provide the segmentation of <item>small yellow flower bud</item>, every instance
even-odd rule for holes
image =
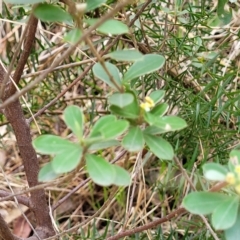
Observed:
[[[147,97],[149,96],[145,97],[145,102],[141,103],[140,106],[140,107],[146,111],[147,112],[148,112],[152,109],[151,108],[155,106],[155,104],[153,100],[149,97]]]
[[[201,57],[198,57],[199,62],[204,63],[206,61],[204,57],[203,56],[199,56]]]
[[[232,173],[227,173],[225,180],[226,182],[232,185],[235,184],[236,180],[235,175]]]
[[[150,110],[149,104],[147,103],[142,103],[141,102],[140,107],[146,111],[147,112],[151,111]]]
[[[148,96],[146,97],[145,98],[146,103],[148,103],[150,107],[154,107],[155,105],[154,101],[149,97]]]

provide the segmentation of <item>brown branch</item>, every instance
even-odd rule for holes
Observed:
[[[39,166],[37,156],[35,151],[32,145],[32,141],[29,127],[25,120],[21,106],[19,100],[15,100],[17,101],[10,103],[5,109],[5,115],[8,120],[11,124],[13,128],[17,141],[21,157],[23,162],[24,168],[29,186],[32,187],[38,185],[38,179]],[[37,224],[37,228],[41,228],[45,233],[45,237],[51,236],[55,234],[54,232],[49,214],[49,209],[46,200],[45,194],[43,189],[39,189],[31,192],[30,200],[31,204],[31,208],[34,213],[36,220]]]
[[[171,219],[180,215],[186,212],[185,208],[180,207],[166,216],[160,219],[150,222],[150,223],[143,226],[137,227],[130,230],[128,230],[121,232],[118,234],[114,236],[107,238],[107,240],[115,240],[128,236],[132,235],[136,233],[144,231],[155,227],[167,221],[171,220]]]
[[[26,39],[24,43],[23,51],[18,62],[17,67],[14,74],[14,80],[17,85],[20,80],[21,76],[25,65],[30,54],[31,48],[34,40],[37,27],[38,20],[35,18],[33,14],[31,14],[27,25],[24,31],[21,39],[17,47],[10,64],[8,68],[8,71],[4,78],[2,82],[2,86],[0,88],[0,98],[2,98],[2,94],[4,93],[5,94],[7,92],[3,92],[6,86],[6,84],[10,84],[7,87],[9,87],[8,93],[11,95],[15,93],[16,89],[14,85],[11,81],[8,81],[10,75],[18,54],[22,45],[23,40]]]
[[[37,156],[32,144],[30,129],[26,121],[18,98],[15,101],[10,104],[4,109],[4,113],[6,117],[12,126],[14,131],[24,167],[28,183],[30,187],[38,185],[38,178],[39,166]],[[52,236],[55,234],[54,230],[52,226],[51,219],[49,215],[49,210],[46,199],[45,194],[43,189],[39,189],[31,193],[30,199],[30,203],[23,201],[29,205],[33,212],[36,219],[37,230],[38,234],[44,237]],[[31,14],[27,27],[26,36],[23,51],[16,69],[13,79],[16,84],[18,83],[21,77],[24,67],[29,56],[34,41],[37,24],[38,20]],[[8,99],[16,90],[15,86],[7,79],[6,83],[9,83],[9,86],[3,86],[3,82],[6,75],[5,71],[0,64],[1,70],[0,81],[2,84],[4,91],[2,98],[2,100]],[[21,196],[20,200],[24,200]]]
[[[25,40],[23,50],[17,65],[16,69],[14,73],[13,78],[16,84],[18,84],[21,78],[22,72],[23,74],[24,67],[30,54],[33,43],[34,43],[36,30],[37,28],[38,20],[32,13],[28,22]],[[16,89],[14,85],[12,84],[10,84],[8,92],[9,96],[16,92]]]
[[[19,101],[18,99],[11,103],[4,109],[4,113],[7,119],[12,126],[13,130],[15,134],[21,157],[23,162],[24,168],[29,186],[32,187],[38,185],[38,178],[39,166],[37,156],[35,151],[32,145],[31,135],[29,126],[26,121]],[[30,198],[30,207],[33,212],[36,219],[36,232],[44,238],[51,236],[55,234],[49,214],[49,210],[46,199],[45,194],[43,189],[39,189],[32,192]],[[2,83],[4,79],[6,73],[1,64],[0,66],[0,83]],[[5,96],[1,99],[6,101],[5,97],[9,96],[8,88],[4,88],[5,93],[3,95]]]
[[[1,202],[1,198],[4,197],[11,197],[14,201],[14,198],[16,198],[18,202],[28,207],[30,207],[30,202],[28,197],[20,196],[12,196],[12,193],[8,192],[4,190],[0,190],[0,200]]]
[[[21,48],[23,42],[25,38],[27,30],[27,28],[25,28],[23,32],[22,36],[19,42],[18,43],[13,55],[10,63],[8,67],[8,70],[5,76],[3,82],[2,80],[2,85],[0,87],[0,98],[2,98],[2,96],[4,92],[3,92],[5,88],[9,78],[11,74],[11,72],[14,66],[15,61],[17,58],[19,52]]]

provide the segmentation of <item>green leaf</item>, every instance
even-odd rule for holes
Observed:
[[[129,30],[126,24],[125,24],[120,21],[114,20],[115,19],[111,19],[106,21],[97,28],[97,31],[107,34],[113,34],[113,35],[117,34],[121,34],[128,33],[129,31]],[[90,25],[94,25],[100,19],[87,19],[84,21]]]
[[[127,93],[132,95],[134,99],[131,104],[128,105],[121,108],[118,106],[112,105],[111,104],[110,109],[113,113],[122,117],[133,119],[135,119],[139,117],[140,113],[140,107],[137,99],[133,92],[131,92],[131,91]]]
[[[121,108],[122,108],[130,104],[134,101],[134,96],[132,94],[128,93],[115,93],[109,97],[108,100],[108,101],[111,105],[115,105]]]
[[[174,155],[174,152],[172,147],[171,144],[162,138],[161,137],[145,134],[144,133],[144,138],[151,152],[152,152],[159,158],[163,160],[172,160]]]
[[[146,112],[145,110],[144,115],[144,119],[149,125],[153,125],[157,120],[159,118],[157,118],[150,112]]]
[[[231,12],[227,12],[227,10],[222,16],[218,16],[217,14],[208,20],[208,26],[212,27],[216,27],[223,26],[231,22],[232,18],[232,16]]]
[[[151,92],[149,96],[154,102],[156,104],[162,100],[165,94],[165,91],[163,90],[157,90],[152,92]]]
[[[108,186],[114,183],[116,176],[116,172],[114,166],[108,162],[103,158],[102,157],[91,154],[87,154],[86,157],[86,164],[87,170],[90,176],[95,183],[102,186]]]
[[[217,14],[219,18],[224,17],[224,16],[226,13],[225,9],[224,8],[225,5],[227,4],[228,0],[218,0],[217,9]]]
[[[82,138],[83,132],[84,116],[82,110],[77,106],[69,106],[64,110],[63,117],[64,115],[64,120],[67,126],[71,129],[73,133],[77,136],[78,140],[81,140]]]
[[[97,28],[98,31],[106,34],[110,34],[115,35],[127,33],[129,32],[129,29],[127,25],[120,21],[114,20],[115,19],[111,19],[106,21],[101,25],[101,26]]]
[[[212,221],[213,227],[217,230],[222,230],[227,229],[233,226],[236,221],[238,212],[239,201],[239,197],[237,196],[227,196],[227,199],[224,201],[214,209],[214,211],[212,215]]]
[[[44,154],[58,154],[62,152],[72,148],[72,143],[69,141],[57,136],[51,135],[42,135],[38,137],[33,141],[33,145],[37,152]]]
[[[37,6],[33,11],[34,15],[39,19],[42,21],[57,22],[64,22],[70,24],[72,23],[72,19],[71,15],[59,7],[57,6],[52,5],[52,4],[43,3],[38,5]]]
[[[163,103],[159,104],[153,108],[150,112],[150,113],[156,117],[160,117],[164,116],[164,114],[168,111],[169,105],[166,103]]]
[[[205,214],[209,214],[211,213],[228,198],[228,196],[220,193],[208,192],[193,192],[183,198],[183,205],[185,209],[194,214],[204,215]]]
[[[107,1],[105,0],[86,0],[87,6],[86,10],[84,11],[87,12],[91,11],[95,9]]]
[[[108,116],[104,116],[99,119],[94,125],[91,131],[89,136],[92,137],[102,136],[101,135],[102,129],[105,129],[110,124],[113,122],[116,122],[117,120],[116,116],[112,115],[106,115]]]
[[[34,4],[39,3],[44,1],[46,0],[3,0],[7,3],[14,4]]]
[[[40,169],[38,176],[38,181],[43,182],[44,182],[50,181],[55,179],[60,175],[58,174],[54,171],[52,167],[52,163],[51,162],[46,164]]]
[[[114,83],[113,83],[108,75],[104,69],[101,65],[100,63],[96,63],[93,67],[93,72],[95,76],[101,80],[106,83],[111,87],[116,90],[118,90],[118,89]],[[121,88],[122,84],[120,77],[120,74],[118,68],[114,65],[108,62],[105,62],[105,65],[107,69],[113,78],[118,87]]]
[[[115,113],[117,115],[127,118],[131,119],[135,119],[139,117],[140,109],[138,108],[127,107],[125,108],[120,108],[116,106],[113,105],[111,106],[110,107],[111,112]]]
[[[205,178],[209,179],[207,180],[220,181],[224,181],[226,177],[227,172],[228,172],[226,168],[221,165],[217,163],[211,162],[213,163],[207,163],[203,165],[203,171]]]
[[[95,143],[91,144],[89,148],[88,147],[89,151],[94,151],[104,149],[110,148],[108,147],[118,146],[120,145],[119,141],[115,140],[106,140],[108,141],[104,140],[106,141],[98,141]]]
[[[147,126],[143,132],[145,134],[152,135],[156,135],[161,134],[166,132],[162,129],[158,128],[154,126],[148,126],[148,128]]]
[[[159,69],[163,66],[165,62],[165,58],[163,56],[155,54],[148,54],[143,56],[143,59],[136,62],[131,66],[125,74],[123,80],[124,82],[128,82],[133,79],[138,77],[155,71]]]
[[[65,35],[64,40],[64,41],[69,42],[69,43],[74,44],[79,41],[80,38],[82,34],[80,30],[78,29],[74,29],[70,31]]]
[[[226,240],[235,240],[239,238],[240,234],[240,211],[238,211],[238,213],[236,221],[233,226],[225,230],[225,236]]]
[[[130,152],[140,151],[144,146],[144,140],[142,131],[138,126],[134,127],[136,126],[132,127],[131,127],[129,131],[125,137],[123,138],[122,143],[123,147]]]
[[[231,22],[232,18],[233,17],[232,12],[225,11],[224,14],[220,15],[219,17],[221,20],[223,24],[224,25],[229,24]]]
[[[101,136],[105,139],[113,139],[120,135],[126,131],[129,125],[129,124],[127,121],[123,120],[117,120],[115,116],[111,115],[106,116],[102,117],[95,123],[95,124],[92,129],[91,134],[90,132],[90,137],[96,137]]]
[[[130,185],[131,181],[131,178],[129,173],[124,169],[116,165],[113,165],[116,175],[115,174],[114,184],[118,186],[126,186]]]
[[[119,136],[125,132],[128,128],[129,126],[129,122],[124,120],[117,120],[116,122],[112,122],[112,123],[108,125],[109,126],[101,130],[101,132],[105,139],[113,139]]]
[[[144,55],[140,52],[136,50],[123,49],[125,50],[121,50],[113,52],[112,52],[106,55],[106,57],[109,57],[118,61],[126,61],[130,62],[135,61],[142,60],[143,56]]]
[[[66,173],[73,170],[77,167],[81,160],[82,154],[82,147],[76,144],[72,143],[72,147],[62,152],[54,157],[52,161],[52,167],[55,172],[60,174],[62,173]]]
[[[156,122],[153,123],[153,125],[157,127],[165,130],[165,132],[176,131],[176,130],[180,130],[186,127],[187,125],[187,123],[182,118],[175,116],[163,116],[165,117],[157,118],[156,117]]]
[[[240,151],[239,150],[235,150],[235,149],[231,151],[230,154],[230,162],[235,165],[240,165]]]

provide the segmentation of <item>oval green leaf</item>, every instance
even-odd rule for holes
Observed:
[[[105,62],[105,65],[109,72],[113,78],[115,82],[115,84],[113,83],[108,75],[100,63],[96,63],[93,67],[93,72],[95,76],[101,80],[106,83],[111,87],[116,90],[118,90],[118,88],[121,88],[122,84],[121,82],[120,75],[118,68],[114,65],[108,62]],[[117,83],[117,87],[116,85]]]
[[[117,118],[113,115],[106,115],[108,116],[104,116],[99,119],[94,125],[89,136],[92,137],[96,137],[101,136],[102,129],[105,129],[110,123],[118,121],[117,120]]]
[[[122,108],[130,104],[134,101],[134,96],[132,94],[128,93],[115,93],[108,98],[108,102],[112,105],[118,106],[118,107]]]
[[[226,168],[221,165],[217,163],[211,162],[213,163],[207,163],[203,165],[203,171],[205,178],[209,179],[207,180],[218,181],[224,181],[226,177],[227,172],[228,172]]]
[[[104,138],[102,139],[113,139],[120,135],[126,131],[129,125],[128,121],[122,120],[117,120],[115,116],[111,115],[109,115],[100,118],[93,127],[90,137],[98,137],[100,136]]]
[[[114,34],[112,35],[128,33],[129,31],[129,30],[126,24],[125,24],[120,21],[112,19],[106,21],[97,28],[97,31],[107,34]],[[86,22],[90,25],[94,25],[100,19],[86,19],[85,22]]]
[[[118,186],[126,186],[130,185],[131,181],[131,178],[129,173],[124,169],[116,165],[113,165],[114,169],[116,174],[115,175],[114,184]]]
[[[139,112],[140,112],[139,110],[141,109],[137,108],[130,108],[130,107],[127,109],[123,108],[119,108],[118,106],[111,105],[113,106],[110,106],[110,110],[115,114],[120,116],[123,117],[131,119],[135,119],[139,117]]]
[[[238,212],[239,202],[239,197],[237,196],[227,196],[228,198],[219,205],[215,209],[212,215],[212,221],[213,227],[217,230],[224,230],[229,228],[233,226],[236,221]]]
[[[186,127],[187,125],[186,121],[179,117],[175,116],[163,116],[165,117],[157,118],[156,117],[156,121],[153,123],[152,124],[157,127],[164,130],[166,132],[174,131],[179,130],[180,130]]]
[[[90,145],[89,149],[88,147],[89,151],[95,151],[103,149],[106,149],[114,146],[118,146],[120,145],[119,141],[113,139],[111,140],[103,141],[99,141]]]
[[[43,182],[44,182],[50,181],[55,179],[60,175],[58,174],[54,171],[52,167],[52,163],[51,162],[46,164],[40,169],[38,176],[38,181]]]
[[[128,26],[125,24],[123,22],[112,19],[105,21],[101,26],[97,28],[98,31],[107,34],[111,34],[115,35],[127,33],[129,32]]]
[[[162,100],[165,94],[165,91],[163,90],[157,90],[152,92],[151,92],[149,96],[154,102],[156,104]]]
[[[120,116],[123,117],[131,119],[135,119],[139,117],[140,111],[140,107],[137,99],[133,92],[129,92],[134,98],[134,99],[132,103],[122,108],[118,107],[119,106],[112,105],[110,106],[110,110],[115,114]]]
[[[145,141],[144,140],[142,131],[138,126],[134,127],[136,126],[132,127],[131,127],[129,131],[125,137],[123,138],[122,142],[122,146],[127,150],[130,152],[133,152],[140,151],[144,146]]]
[[[135,50],[123,49],[125,50],[121,50],[113,52],[112,52],[106,55],[106,57],[109,57],[118,61],[123,61],[132,62],[140,60],[143,58],[143,54],[140,52],[136,50]]]
[[[71,129],[73,133],[77,136],[78,140],[81,140],[82,138],[83,132],[84,116],[82,110],[77,106],[69,106],[64,110],[63,117],[64,115],[64,120],[67,126]]]
[[[42,135],[33,140],[33,145],[37,152],[44,154],[58,154],[62,152],[72,148],[73,143],[60,137],[52,135]]]
[[[55,22],[64,22],[70,24],[72,23],[72,19],[71,15],[59,7],[51,4],[44,3],[37,5],[37,6],[33,11],[34,15],[39,19],[42,21]]]
[[[159,118],[155,118],[157,117],[150,112],[146,112],[145,110],[144,115],[144,119],[150,126],[154,124],[156,121],[157,123],[157,119]]]
[[[174,155],[174,152],[172,147],[171,144],[162,138],[161,137],[145,134],[144,133],[144,138],[151,152],[153,152],[156,156],[162,160],[172,160]]]
[[[152,114],[156,117],[160,117],[164,116],[164,114],[168,111],[169,107],[170,106],[166,103],[162,103],[160,104],[159,104],[153,108],[150,112]]]
[[[240,227],[239,229],[240,223],[240,211],[238,211],[237,219],[233,226],[225,230],[225,236],[226,240],[235,240],[239,238],[240,234]]]
[[[209,214],[211,213],[228,198],[228,196],[220,193],[208,192],[193,192],[183,198],[183,205],[185,209],[194,214],[204,215],[205,214]]]
[[[91,154],[87,154],[86,157],[86,164],[87,170],[92,180],[97,184],[103,186],[108,186],[114,183],[116,176],[116,174],[114,166],[108,162],[103,158],[102,157]]]
[[[79,145],[72,143],[72,147],[62,152],[54,157],[52,161],[52,167],[55,172],[59,174],[69,172],[73,170],[77,167],[81,160],[82,154],[82,149]]]
[[[86,3],[87,3],[87,7],[85,11],[86,12],[91,11],[95,9],[107,1],[105,0],[87,0]]]
[[[145,134],[152,135],[156,135],[161,134],[166,132],[162,129],[158,128],[154,126],[149,126],[147,127],[146,128],[143,132]]]
[[[125,132],[128,128],[129,126],[129,122],[124,120],[116,120],[118,121],[114,122],[111,123],[107,126],[101,130],[102,136],[106,139],[113,139],[119,136]]]
[[[64,40],[64,41],[68,42],[72,44],[74,44],[78,42],[82,34],[80,30],[78,29],[74,29],[70,31],[65,35]]]
[[[126,82],[128,82],[133,79],[138,77],[155,71],[159,69],[163,66],[165,62],[165,58],[163,56],[155,54],[148,54],[143,56],[143,59],[136,62],[132,65],[124,75],[123,81]]]

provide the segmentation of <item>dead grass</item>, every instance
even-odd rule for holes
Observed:
[[[207,183],[202,179],[200,166],[207,161],[215,161],[226,162],[229,149],[239,144],[239,79],[238,75],[239,63],[239,41],[237,33],[239,30],[238,17],[224,29],[219,29],[221,33],[219,40],[203,23],[201,17],[197,18],[197,12],[186,13],[187,25],[171,14],[166,15],[156,3],[156,7],[148,7],[139,18],[140,27],[133,27],[131,34],[122,37],[111,49],[136,47],[144,53],[155,52],[163,54],[167,60],[166,66],[159,72],[143,78],[134,84],[140,95],[157,88],[164,88],[166,92],[166,100],[170,105],[170,114],[179,114],[189,122],[189,128],[183,131],[165,136],[173,145],[190,179],[197,189],[208,188]],[[114,161],[128,169],[132,177],[132,184],[129,188],[101,187],[94,184],[89,180],[82,163],[81,168],[55,182],[48,183],[46,190],[50,205],[55,206],[69,193],[69,197],[52,213],[59,232],[82,225],[77,236],[71,234],[65,239],[91,239],[99,239],[116,233],[124,229],[129,229],[146,224],[158,218],[162,218],[181,205],[181,200],[190,190],[190,186],[183,173],[174,163],[161,162],[145,150],[137,154],[130,154],[119,148],[113,148],[100,153],[110,161]],[[108,113],[106,99],[113,91],[96,79],[90,70],[79,82],[35,120],[42,133],[49,133],[72,139],[71,134],[62,121],[62,114],[67,105],[74,104],[83,108],[88,122],[85,132],[87,133],[98,117]],[[68,59],[63,59],[60,65],[46,79],[24,96],[29,106],[35,114],[52,100],[91,64],[94,63],[96,59],[85,44],[81,44]],[[68,27],[58,24],[46,24],[40,22],[33,51],[22,76],[21,88],[25,86],[57,59],[61,58],[70,44],[62,42]],[[24,171],[10,126],[6,124],[1,127],[1,147],[6,156],[0,159],[4,170],[0,174],[1,189],[10,190],[10,185],[14,192],[21,192],[27,188]],[[157,236],[169,236],[169,239],[191,239],[187,236],[199,237],[207,229],[200,219],[188,215],[178,217],[162,225],[160,230],[146,231],[143,239],[153,239]],[[3,26],[0,48],[1,60],[8,65],[26,24],[17,21],[26,19],[25,14],[16,15],[17,9],[10,9],[11,19],[0,19]],[[93,33],[91,38],[98,52],[102,52],[112,42],[112,37]],[[15,213],[16,205],[7,201],[0,204],[2,211],[8,212],[6,218],[12,217],[8,222],[12,223],[18,219],[21,213]],[[215,60],[204,58],[201,63],[200,56],[210,52],[215,50],[219,56]],[[38,135],[36,125],[31,122],[33,138]],[[48,156],[39,156],[40,164],[50,161]],[[138,8],[134,6],[126,13],[130,14],[137,13]],[[24,106],[26,118],[31,118],[28,109]],[[127,64],[117,64],[123,72]],[[120,15],[124,21],[128,22],[124,12]],[[168,7],[173,10],[176,6],[170,4]],[[210,12],[200,13],[207,17]],[[221,65],[223,61],[227,61],[226,65]],[[193,4],[194,0],[187,3]]]

